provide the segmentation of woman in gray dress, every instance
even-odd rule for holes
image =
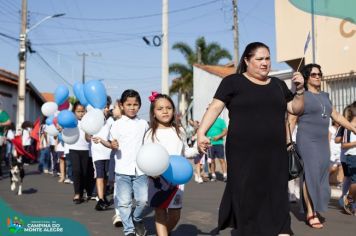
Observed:
[[[327,210],[330,197],[329,175],[330,155],[328,136],[328,130],[330,118],[346,128],[356,132],[356,131],[346,119],[335,110],[329,98],[329,94],[321,91],[320,92],[322,73],[320,65],[316,64],[308,64],[303,68],[301,72],[304,78],[305,94],[305,102],[303,114],[298,117],[289,115],[289,121],[291,125],[291,130],[293,130],[297,122],[298,124],[297,136],[296,140],[299,153],[303,159],[305,172],[301,179],[301,189],[302,209],[306,214],[306,222],[310,227],[319,229],[323,227],[317,215],[317,212],[322,212]]]

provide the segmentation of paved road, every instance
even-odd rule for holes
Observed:
[[[0,180],[0,197],[4,201],[13,209],[26,215],[32,216],[55,217],[63,217],[75,220],[86,226],[91,235],[107,236],[114,235],[123,235],[122,229],[113,227],[111,220],[114,212],[113,209],[102,212],[94,211],[95,201],[92,201],[78,205],[74,205],[71,200],[73,189],[72,185],[68,184],[61,184],[57,182],[58,178],[48,175],[35,173],[36,166],[26,166],[26,175],[23,188],[24,192],[22,196],[16,196],[10,189],[9,179],[7,178]],[[175,230],[172,235],[177,236],[213,235],[213,230],[216,225],[219,202],[223,192],[225,184],[220,181],[197,184],[192,181],[186,186],[182,216],[178,226]],[[356,236],[356,217],[346,215],[339,209],[335,200],[330,203],[329,211],[323,214],[326,220],[324,229],[320,230],[312,229],[305,225],[303,218],[298,213],[298,209],[296,204],[292,205],[292,226],[296,236]],[[145,223],[151,236],[155,234],[153,220],[153,212],[147,211],[145,219]],[[228,229],[220,232],[220,235],[231,235],[230,230]],[[1,215],[1,210],[0,210],[1,221],[5,216]]]

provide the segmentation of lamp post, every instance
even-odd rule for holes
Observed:
[[[19,39],[20,43],[20,47],[18,56],[19,58],[19,63],[18,84],[18,88],[17,111],[17,116],[16,127],[17,129],[21,128],[21,124],[25,121],[25,108],[26,86],[26,64],[27,42],[27,34],[42,23],[47,20],[52,18],[59,17],[65,15],[64,13],[51,15],[45,17],[30,28],[28,30],[26,26],[27,24],[27,0],[22,0],[22,20],[21,31]]]

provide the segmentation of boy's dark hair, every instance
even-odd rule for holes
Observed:
[[[155,104],[157,100],[162,98],[166,99],[170,102],[173,109],[173,116],[171,121],[170,124],[175,130],[179,138],[181,138],[179,125],[178,124],[176,114],[176,109],[174,103],[170,97],[168,95],[164,94],[159,94],[155,97],[154,101],[151,102],[150,109],[150,119],[151,135],[153,143],[154,141],[154,137],[156,133],[158,127],[158,123],[154,115],[154,110]]]
[[[120,100],[120,103],[123,104],[129,97],[133,97],[137,99],[138,102],[140,107],[141,107],[141,99],[139,93],[137,91],[130,89],[126,90],[122,93]]]

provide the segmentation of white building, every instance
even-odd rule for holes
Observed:
[[[12,122],[16,123],[17,107],[18,83],[18,77],[17,75],[6,70],[0,68],[0,96],[1,108],[7,112],[10,116]],[[25,107],[26,111],[25,116],[25,120],[32,121],[36,120],[37,117],[41,116],[41,107],[45,100],[38,90],[34,86],[29,80],[27,80],[26,87],[26,102]]]

